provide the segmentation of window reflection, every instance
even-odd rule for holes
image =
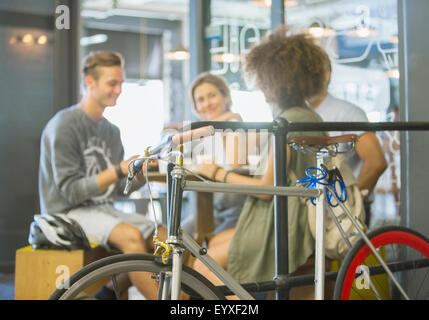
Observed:
[[[326,50],[330,57],[333,65],[332,81],[330,91],[333,95],[351,102],[364,109],[371,118],[383,121],[387,120],[386,111],[390,105],[399,101],[391,101],[391,91],[397,90],[399,74],[398,69],[398,51],[397,0],[369,1],[365,0],[329,1],[304,0],[295,6],[286,7],[285,18],[287,23],[291,28],[291,32],[308,32]],[[374,116],[375,112],[379,112],[380,116]]]
[[[115,107],[108,107],[103,115],[114,124],[118,126],[121,132],[121,138],[123,142],[125,154],[125,159],[137,154],[143,154],[146,147],[158,143],[160,139],[160,132],[162,131],[164,122],[164,111],[163,100],[159,98],[163,96],[163,84],[161,80],[148,80],[143,84],[132,82],[125,82],[122,87],[122,92]]]
[[[211,21],[205,32],[205,40],[209,43],[210,65],[210,71],[214,74],[223,76],[229,84],[231,89],[233,103],[232,110],[241,114],[244,121],[272,121],[271,111],[261,92],[255,88],[243,78],[242,71],[242,67],[244,56],[252,45],[257,44],[263,36],[270,28],[270,10],[271,2],[264,0],[235,1],[215,0],[211,0]]]
[[[385,121],[398,121],[399,103],[398,35],[397,0],[382,0],[378,1],[360,0],[342,0],[338,1],[322,0],[297,0],[297,5],[286,7],[285,14],[285,21],[290,27],[290,32],[308,32],[328,52],[332,65],[332,76],[329,91],[332,95],[355,104],[365,111],[369,120],[374,122]],[[399,147],[399,132],[376,132],[388,162],[388,167],[377,183],[374,202],[372,206],[372,221],[371,226],[387,223],[399,223],[400,158]]]

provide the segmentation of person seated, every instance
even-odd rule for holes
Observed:
[[[323,49],[318,46],[308,37],[302,34],[286,36],[286,26],[280,26],[249,51],[245,58],[245,69],[247,76],[254,77],[256,85],[263,93],[267,102],[271,105],[274,118],[281,117],[290,122],[321,122],[320,116],[306,105],[306,98],[322,93],[325,74],[322,63],[324,56]],[[208,253],[240,283],[271,280],[275,277],[274,198],[269,195],[251,195],[248,196],[235,228],[227,230],[213,237],[208,247]],[[288,257],[290,273],[298,274],[314,272],[314,259],[315,241],[308,226],[307,207],[296,197],[288,197],[288,228],[289,246]],[[227,172],[213,164],[201,164],[197,172],[208,177],[214,176],[215,180],[236,184],[274,186],[274,170],[273,147],[271,142],[265,173],[260,179]],[[315,156],[291,149],[286,144],[288,171],[293,170],[298,179],[305,178],[305,168],[316,165]],[[314,286],[291,288],[290,297],[299,299],[312,298]],[[221,284],[220,280],[199,261],[195,261],[194,268],[215,284]],[[306,135],[327,136],[326,132],[289,132],[288,137]],[[289,177],[288,185],[295,184]]]
[[[190,89],[190,95],[192,102],[194,112],[200,121],[242,121],[241,115],[231,112],[231,107],[232,103],[230,91],[226,82],[222,77],[205,72],[199,75],[193,82]],[[217,161],[218,165],[226,170],[231,170],[247,164],[245,140],[240,138],[241,133],[227,133],[222,135],[217,139],[217,133],[215,137],[206,138],[201,141],[193,142],[191,157],[193,162],[204,161],[212,162]],[[222,193],[215,193],[213,196],[214,235],[226,230],[232,228],[236,225],[237,221],[246,197],[241,195]],[[193,234],[195,230],[195,214],[191,213],[183,220],[182,228],[188,233]],[[209,142],[210,150],[203,148],[205,142]],[[218,150],[223,152],[216,153]]]
[[[85,94],[79,103],[58,112],[49,121],[42,132],[39,174],[39,190],[41,214],[65,213],[80,224],[90,242],[103,246],[109,249],[114,248],[124,253],[146,253],[153,250],[154,223],[143,215],[124,213],[114,208],[113,203],[115,196],[123,193],[128,172],[128,163],[137,156],[124,160],[124,152],[119,129],[105,118],[103,114],[106,108],[115,106],[124,81],[124,65],[122,56],[118,53],[109,51],[95,51],[85,57],[83,67],[83,77]],[[148,300],[158,297],[154,281],[146,274],[137,273],[121,276],[120,287],[127,288],[130,280]],[[161,226],[158,231],[160,239],[166,239],[166,229]],[[141,187],[144,180],[142,173],[137,178],[142,182],[134,187]]]
[[[343,132],[330,132],[329,135],[336,135],[355,134],[359,136],[359,140],[355,144],[355,148],[349,152],[344,154],[350,167],[354,173],[358,181],[358,186],[360,190],[368,190],[364,200],[366,219],[365,223],[369,226],[371,221],[370,219],[371,215],[370,207],[373,200],[373,191],[378,180],[387,167],[387,162],[379,141],[375,133],[370,131],[364,132],[356,132],[347,131]],[[323,91],[314,97],[310,97],[307,101],[310,107],[320,115],[324,121],[331,122],[368,122],[368,118],[363,110],[357,106],[347,101],[339,99],[331,95],[328,91],[332,69],[329,57],[325,52],[323,62],[325,73],[325,78],[323,82]]]

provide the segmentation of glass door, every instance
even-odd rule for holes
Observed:
[[[377,122],[382,121],[398,121],[399,113],[398,32],[397,0],[295,0],[286,2],[285,13],[285,22],[289,27],[291,33],[306,32],[315,38],[318,43],[325,49],[330,58],[332,66],[332,73],[329,93],[336,97],[350,102],[363,109],[367,116],[369,121]],[[372,219],[370,225],[374,227],[385,223],[392,224],[399,224],[400,212],[400,165],[399,132],[391,132],[385,131],[376,133],[382,146],[388,166],[376,185],[372,207]]]

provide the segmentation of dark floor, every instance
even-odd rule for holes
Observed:
[[[0,300],[14,300],[14,274],[12,273],[0,273]]]

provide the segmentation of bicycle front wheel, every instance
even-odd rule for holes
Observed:
[[[429,241],[426,237],[415,231],[405,227],[390,226],[377,229],[367,235],[377,251],[383,258],[398,281],[410,299],[424,300],[429,298]],[[338,273],[335,288],[334,299],[350,300],[355,299],[359,300],[374,299],[404,299],[396,286],[388,276],[364,240],[360,239],[350,250],[344,260]]]
[[[134,272],[146,272],[156,274],[167,273],[171,272],[171,264],[164,265],[160,261],[160,257],[148,254],[119,254],[98,260],[82,268],[72,275],[66,282],[68,284],[67,288],[60,288],[55,290],[49,298],[51,300],[67,300],[80,299],[80,297],[92,298],[85,293],[86,289],[95,283],[103,279],[109,279],[123,273]],[[203,276],[184,264],[181,276],[182,285],[182,289],[185,293],[198,298],[209,300],[225,299],[224,295],[209,281]]]

